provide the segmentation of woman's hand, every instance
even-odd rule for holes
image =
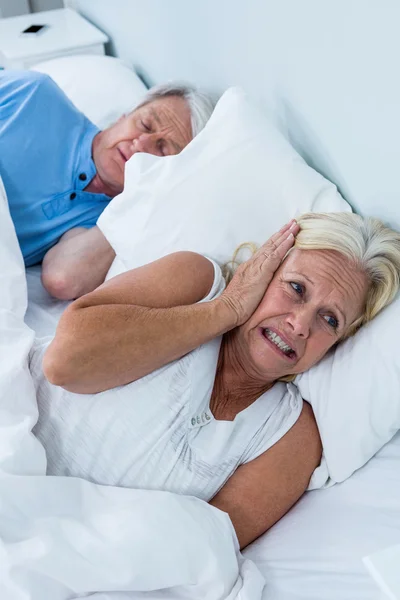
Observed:
[[[239,266],[226,289],[219,299],[226,303],[237,316],[236,327],[247,321],[254,312],[261,301],[275,273],[289,249],[293,246],[295,238],[300,229],[295,220],[291,221],[275,234],[248,260]]]

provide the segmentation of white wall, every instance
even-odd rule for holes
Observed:
[[[257,76],[257,40],[264,20],[268,20],[268,0],[169,0],[66,0],[66,4],[74,7],[100,27],[114,39],[113,52],[139,65],[151,83],[170,78],[192,78],[195,71],[197,83],[221,89],[236,80],[239,69],[252,82]],[[258,30],[253,37],[252,30],[255,26]]]
[[[0,0],[0,18],[11,17],[32,12],[36,12],[54,9],[62,8],[64,4],[63,0]]]
[[[29,13],[29,5],[28,0],[0,0],[0,18],[3,18],[15,16],[27,13]]]
[[[220,90],[233,83],[240,84],[255,90],[268,90],[268,76],[280,76],[279,69],[287,71],[294,63],[302,72],[300,60],[307,61],[315,77],[322,71],[333,67],[332,76],[336,76],[334,64],[326,64],[327,49],[336,50],[339,66],[347,53],[356,67],[358,45],[376,68],[375,48],[379,40],[378,55],[382,56],[384,48],[391,54],[393,40],[399,38],[400,1],[394,0],[65,0],[66,5],[73,6],[107,33],[114,41],[112,52],[139,65],[152,83],[171,77],[195,77],[197,82]],[[292,56],[297,45],[298,56]]]
[[[56,9],[63,8],[64,3],[63,0],[30,0],[30,5],[32,12],[37,12]]]

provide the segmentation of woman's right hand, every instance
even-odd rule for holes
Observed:
[[[255,311],[262,299],[275,273],[287,253],[294,244],[295,237],[300,229],[295,220],[291,221],[275,234],[248,260],[238,267],[231,281],[218,300],[227,304],[236,316],[236,327],[247,321]]]

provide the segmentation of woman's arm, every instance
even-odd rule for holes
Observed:
[[[80,393],[94,393],[131,382],[180,357],[202,344],[236,326],[236,315],[227,303],[222,302],[196,303],[207,295],[211,288],[214,278],[214,269],[212,263],[202,256],[191,252],[179,252],[111,279],[96,290],[77,300],[66,310],[61,319],[54,339],[46,352],[43,363],[44,372],[49,381],[70,391]]]
[[[210,503],[229,514],[237,535],[241,549],[248,545],[272,526],[293,506],[306,490],[313,472],[321,460],[322,448],[316,423],[310,405],[304,402],[302,413],[296,423],[278,442],[262,455],[239,468]]]
[[[114,278],[72,304],[62,316],[54,339],[44,356],[43,369],[49,381],[70,391],[80,393],[95,393],[134,381],[193,350],[202,344],[244,323],[258,306],[276,270],[293,243],[299,227],[292,220],[269,239],[251,259],[239,267],[225,292],[216,300],[202,304],[195,304],[209,293],[214,277],[213,265],[206,258],[193,252],[179,252]]]

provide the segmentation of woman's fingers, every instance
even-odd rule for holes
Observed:
[[[280,237],[285,234],[286,230],[288,233],[290,229],[293,225],[297,225],[295,219],[292,219],[282,227],[279,231],[272,235],[266,243],[267,244],[272,241],[274,241],[274,242]]]
[[[272,236],[262,245],[260,249],[263,250],[268,247],[278,247],[292,232],[295,236],[299,230],[299,226],[295,220],[292,220],[287,224],[279,231]]]
[[[280,231],[275,234],[258,250],[257,254],[260,259],[264,261],[266,258],[282,260],[288,251],[294,244],[294,239],[300,228],[296,221],[294,220],[285,225]]]
[[[239,266],[227,288],[221,296],[221,300],[227,303],[231,311],[233,307],[237,317],[237,325],[244,323],[254,312],[259,304],[275,273],[287,253],[293,245],[297,234],[300,228],[293,219],[278,232],[271,237],[250,259]]]
[[[260,255],[265,249],[270,247],[273,248],[277,246],[285,239],[286,239],[290,232],[292,227],[296,225],[296,221],[292,220],[281,228],[281,229],[270,237],[259,249]]]

